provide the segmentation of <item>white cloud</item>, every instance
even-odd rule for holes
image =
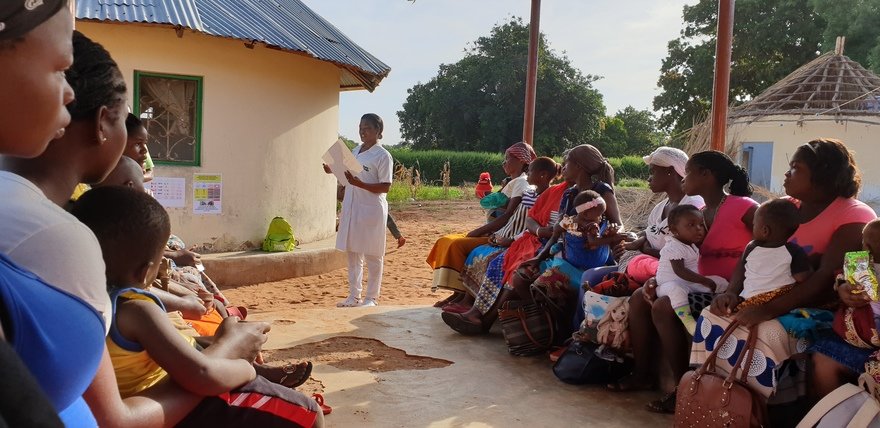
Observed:
[[[408,89],[418,82],[425,82],[435,76],[440,64],[458,61],[469,43],[489,33],[492,26],[517,15],[528,22],[531,1],[527,0],[418,0],[414,3],[404,0],[305,0],[306,4],[369,52],[391,66],[392,72],[372,94],[364,91],[343,92],[340,99],[340,133],[356,140],[358,121],[363,113],[374,112],[383,117],[386,127],[383,143],[394,144],[401,140],[396,113],[402,106]],[[684,4],[693,4],[696,0],[543,0],[541,14],[541,30],[554,50],[566,53],[573,65],[584,73],[604,76],[595,85],[603,95],[609,114],[630,105],[640,109],[649,108],[657,92],[656,83],[668,41],[677,37],[682,26],[681,13]]]

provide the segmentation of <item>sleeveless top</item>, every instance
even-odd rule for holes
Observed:
[[[106,340],[107,345],[116,376],[120,394],[124,398],[129,397],[147,389],[161,381],[169,374],[153,360],[140,344],[129,340],[122,336],[117,327],[116,316],[119,300],[140,300],[153,302],[165,310],[164,306],[156,296],[142,289],[132,288],[115,289],[111,294],[113,317],[109,335]],[[180,333],[191,345],[195,344],[195,338]]]
[[[749,209],[758,205],[756,201],[748,197],[727,195],[717,211],[712,226],[708,231],[703,242],[700,246],[699,273],[705,276],[719,276],[729,281],[734,270],[746,246],[752,239],[752,231],[743,223],[742,218]]]
[[[0,253],[0,313],[6,339],[33,375],[59,414],[66,426],[84,427],[98,426],[82,395],[92,382],[103,354],[104,324],[102,316],[90,305],[78,298],[46,283],[31,273],[20,268]]]

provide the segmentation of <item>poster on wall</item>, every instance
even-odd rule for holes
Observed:
[[[161,177],[154,177],[153,180],[145,185],[155,198],[166,208],[184,208],[186,203],[186,183],[185,178]]]
[[[222,179],[221,174],[194,174],[193,185],[193,214],[222,214]]]

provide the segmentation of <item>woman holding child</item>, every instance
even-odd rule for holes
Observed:
[[[433,246],[427,258],[427,262],[433,269],[433,289],[442,288],[454,291],[453,297],[437,304],[463,303],[468,295],[460,277],[465,267],[465,263],[471,251],[480,246],[489,243],[490,237],[503,228],[514,217],[525,193],[529,188],[527,173],[529,165],[537,157],[532,146],[521,141],[510,146],[505,152],[503,167],[510,180],[501,190],[508,200],[505,212],[498,217],[466,234],[453,234],[442,237]]]
[[[687,195],[700,195],[706,204],[702,211],[706,231],[704,239],[699,247],[698,274],[704,276],[717,276],[729,281],[734,267],[747,243],[751,240],[752,219],[758,204],[749,197],[752,193],[747,174],[744,169],[737,165],[722,152],[708,151],[694,154],[686,164],[682,187]],[[657,340],[661,346],[663,362],[670,364],[676,382],[688,369],[688,351],[691,339],[673,308],[669,297],[656,297],[656,281],[650,279],[643,288],[635,292],[630,300],[629,328],[635,359],[635,368],[632,374],[608,386],[611,390],[620,391],[650,389],[654,384],[653,369],[655,362]],[[674,411],[674,392],[648,405],[651,410],[662,412]],[[730,194],[724,190],[729,185]]]
[[[811,331],[795,331],[794,335],[787,334],[790,312],[798,308],[822,308],[835,301],[834,284],[835,273],[842,269],[845,253],[861,249],[864,226],[877,217],[872,209],[855,198],[860,188],[861,178],[853,156],[841,141],[830,139],[817,139],[799,147],[792,157],[783,185],[789,198],[796,208],[798,227],[789,241],[800,246],[809,258],[813,271],[806,279],[799,281],[792,287],[782,287],[790,284],[760,284],[777,290],[749,297],[747,285],[733,284],[728,292],[715,298],[710,310],[703,310],[700,329],[707,332],[706,337],[695,337],[692,362],[701,362],[707,353],[704,349],[713,346],[714,332],[727,326],[733,319],[744,326],[758,325],[758,336],[763,342],[762,350],[767,356],[771,379],[757,378],[750,373],[749,384],[767,397],[775,393],[774,402],[786,402],[796,398],[780,392],[790,384],[781,381],[802,380],[803,371],[785,363],[791,355],[803,352],[809,341]],[[826,336],[813,345],[817,393],[829,392],[835,387],[833,377],[836,367],[843,364],[859,370],[858,364],[852,364],[850,350],[839,341]],[[843,284],[844,303],[855,304],[845,293],[850,286]],[[733,334],[740,339],[745,339],[746,330],[742,328]],[[790,373],[785,373],[787,365],[793,368]],[[862,364],[868,355],[861,354]],[[787,292],[795,287],[798,292]],[[786,378],[779,374],[791,374]]]

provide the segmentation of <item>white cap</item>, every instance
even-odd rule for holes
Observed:
[[[655,165],[661,167],[672,167],[680,177],[685,177],[685,166],[689,159],[688,155],[682,150],[676,148],[665,146],[656,148],[654,152],[647,156],[643,157],[644,162],[649,165]]]

